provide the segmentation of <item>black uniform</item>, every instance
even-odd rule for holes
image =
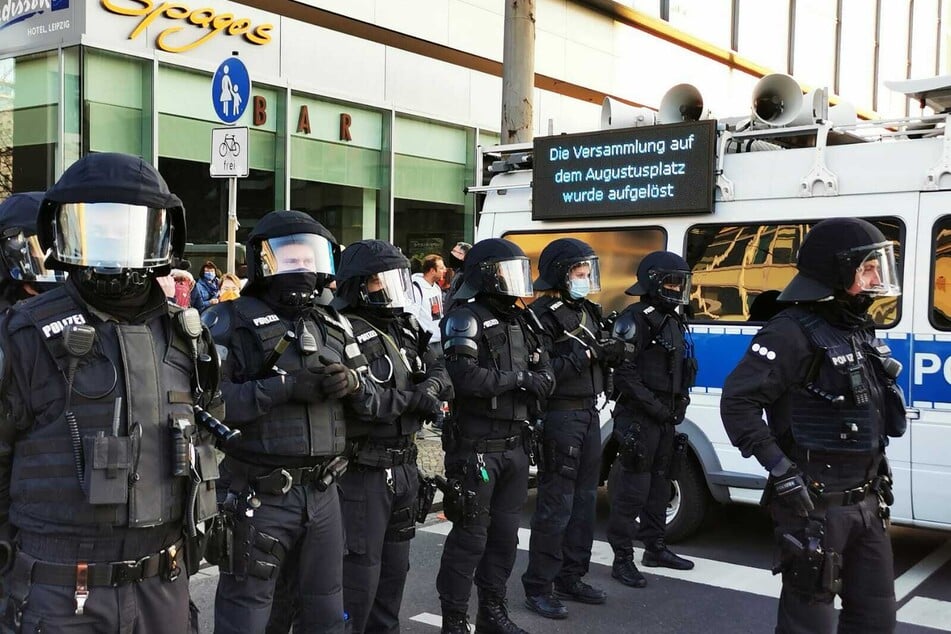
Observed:
[[[186,632],[190,627],[187,571],[198,562],[196,524],[214,515],[217,468],[211,444],[195,429],[194,398],[209,407],[217,382],[217,358],[208,331],[202,331],[197,313],[171,307],[153,277],[166,273],[173,252],[181,253],[185,238],[182,206],[153,168],[135,156],[94,153],[71,166],[48,193],[40,214],[40,244],[54,248],[47,263],[72,272],[67,284],[10,308],[0,331],[3,355],[0,484],[0,519],[6,532],[16,532],[17,553],[6,580],[9,590],[8,625],[28,631],[112,632]],[[120,252],[98,238],[112,227],[126,227],[161,243],[147,269],[135,249]],[[109,263],[109,268],[79,265],[80,258]],[[82,200],[112,201],[104,204],[71,205]],[[159,236],[175,231],[174,245]]]
[[[379,401],[372,421],[353,422],[347,432],[352,444],[350,466],[340,483],[346,539],[343,576],[344,603],[353,633],[372,632],[399,632],[399,609],[409,565],[410,541],[415,534],[420,478],[416,464],[417,448],[414,440],[424,418],[434,417],[441,408],[442,399],[451,397],[450,381],[442,363],[427,347],[428,335],[410,314],[404,313],[406,289],[399,284],[409,284],[409,261],[392,245],[375,239],[350,244],[344,251],[337,275],[338,293],[334,303],[350,321],[368,365],[367,378],[377,385]],[[393,274],[396,285],[384,290],[386,297],[367,292],[367,279],[385,271]]]
[[[595,403],[604,390],[607,349],[602,347],[603,329],[600,306],[584,298],[587,293],[601,288],[590,289],[590,280],[599,281],[597,257],[587,244],[571,237],[552,241],[541,253],[539,265],[541,274],[534,284],[535,290],[549,290],[549,294],[533,302],[530,307],[543,327],[543,347],[549,352],[558,390],[548,401],[542,427],[537,502],[533,517],[528,568],[522,578],[529,608],[549,618],[563,618],[568,612],[556,597],[591,603],[601,603],[606,599],[603,592],[581,582],[589,567],[594,528],[596,495],[600,472],[600,417]],[[587,273],[582,277],[570,279],[572,271],[581,268]],[[571,284],[578,279],[587,287],[577,290]]]
[[[884,457],[886,437],[904,433],[904,403],[894,380],[901,366],[891,359],[888,347],[874,336],[874,325],[865,313],[869,301],[841,292],[848,284],[835,279],[840,264],[831,256],[864,244],[866,253],[886,244],[879,231],[864,221],[836,219],[817,224],[799,250],[799,273],[779,298],[806,302],[779,313],[758,332],[745,356],[725,381],[720,414],[730,438],[746,457],[753,456],[772,473],[764,499],[773,514],[778,545],[774,571],[784,574],[776,631],[784,633],[826,633],[836,631],[833,595],[841,595],[843,608],[838,620],[838,632],[892,632],[896,624],[892,550],[886,528],[891,483]],[[855,274],[852,263],[843,274]]]
[[[475,244],[466,257],[465,280],[455,299],[462,300],[475,296],[473,302],[457,304],[440,323],[447,368],[455,390],[454,419],[443,430],[446,478],[458,487],[445,500],[446,515],[454,524],[446,541],[436,585],[442,606],[444,632],[463,632],[473,579],[479,593],[478,632],[522,632],[508,617],[505,602],[506,583],[515,560],[519,514],[527,497],[528,461],[524,438],[525,423],[539,415],[539,400],[548,396],[554,384],[550,362],[536,334],[528,325],[525,311],[514,306],[515,297],[531,291],[528,262],[520,248],[506,240],[492,239]],[[523,267],[527,283],[510,275],[515,266]],[[497,272],[496,268],[506,268],[509,277]]]
[[[231,525],[233,550],[223,554],[215,610],[215,632],[265,632],[279,575],[286,562],[292,562],[296,578],[285,577],[288,589],[297,594],[297,626],[303,631],[344,632],[342,590],[343,531],[337,487],[332,485],[343,463],[336,459],[346,448],[346,419],[344,397],[352,415],[369,413],[374,391],[353,371],[365,365],[347,322],[330,309],[312,304],[315,288],[326,281],[333,268],[325,252],[335,245],[332,237],[320,224],[301,212],[281,211],[270,213],[259,221],[249,238],[249,280],[239,299],[215,306],[204,314],[222,354],[222,392],[228,411],[228,422],[243,431],[241,440],[223,445],[222,486],[228,492],[218,498]],[[313,245],[304,250],[318,262],[316,270],[283,272],[279,250],[285,243]],[[273,367],[265,367],[267,357],[288,331],[297,335]]]
[[[665,545],[666,510],[670,497],[671,470],[676,426],[682,422],[689,402],[688,392],[696,376],[696,363],[688,340],[685,321],[677,310],[682,301],[664,296],[661,281],[665,275],[677,276],[681,289],[676,296],[684,299],[689,292],[689,276],[685,262],[673,253],[655,252],[645,257],[638,269],[638,283],[626,292],[642,295],[642,300],[624,310],[615,323],[614,336],[631,346],[624,361],[616,371],[614,381],[617,398],[614,414],[614,435],[619,444],[618,458],[613,464],[609,480],[611,510],[608,528],[608,540],[615,553],[615,576],[628,585],[639,587],[645,584],[632,562],[634,538],[645,544],[644,564],[691,569],[693,563],[673,555]],[[634,520],[639,517],[639,530]],[[622,565],[630,570],[619,570]]]

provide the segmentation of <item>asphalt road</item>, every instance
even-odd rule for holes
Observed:
[[[771,575],[771,527],[768,517],[757,508],[737,506],[715,509],[699,534],[674,548],[678,553],[695,559],[696,569],[687,572],[643,568],[649,581],[645,589],[632,589],[618,583],[610,577],[611,552],[603,537],[608,511],[606,489],[599,493],[598,520],[591,568],[586,581],[607,591],[608,603],[598,606],[569,603],[569,618],[562,621],[546,620],[528,611],[522,604],[524,596],[519,578],[526,568],[530,520],[535,497],[532,492],[522,517],[518,556],[508,589],[511,618],[526,630],[550,634],[636,631],[640,634],[693,633],[772,633],[780,585],[779,578]],[[896,591],[899,601],[898,634],[919,634],[951,632],[951,533],[894,527],[891,531],[895,553]],[[440,621],[439,601],[433,586],[449,524],[433,514],[413,542],[411,566],[402,609],[402,632],[437,634]],[[213,602],[217,576],[213,568],[192,578],[192,593],[202,613],[202,632],[212,632]],[[474,622],[475,592],[469,614]]]

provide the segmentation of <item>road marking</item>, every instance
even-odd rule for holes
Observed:
[[[441,616],[432,614],[427,612],[425,612],[409,618],[411,620],[441,628],[442,626],[442,620]],[[470,624],[469,629],[470,633],[474,630],[474,626]]]
[[[914,597],[898,610],[897,617],[900,622],[951,632],[951,602],[938,600],[925,597]]]
[[[781,587],[781,577],[772,575],[769,570],[696,557],[689,557],[695,564],[695,569],[688,571],[682,571],[665,568],[641,568],[645,574],[672,578],[695,583],[774,598],[779,598]],[[613,551],[607,542],[595,541],[592,546],[591,562],[609,566],[613,563]],[[447,536],[451,528],[451,522],[442,522],[418,529],[419,530]],[[518,532],[519,549],[527,552],[530,542],[530,529],[520,528]],[[642,549],[635,548],[635,560],[639,561],[643,553]]]
[[[897,602],[902,600],[930,576],[951,560],[951,540],[949,540],[898,577],[895,582],[895,591]]]

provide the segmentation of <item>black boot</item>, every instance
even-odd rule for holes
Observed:
[[[647,581],[643,574],[639,571],[631,558],[616,558],[612,566],[612,577],[624,584],[631,587],[640,588],[646,587]]]
[[[480,603],[477,616],[475,633],[480,634],[529,634],[509,619],[505,598],[497,596],[480,597]]]
[[[691,570],[694,566],[694,562],[678,556],[669,549],[663,541],[660,541],[650,545],[645,549],[642,562],[646,567],[664,567],[679,570]]]
[[[467,616],[465,613],[449,611],[443,610],[443,616],[441,634],[469,634],[469,624]]]

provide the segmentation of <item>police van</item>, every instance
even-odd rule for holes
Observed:
[[[601,259],[602,292],[591,299],[601,302],[606,314],[637,300],[624,295],[642,256],[660,248],[680,253],[692,268],[692,289],[687,321],[700,369],[682,431],[689,435],[689,466],[673,486],[668,511],[668,539],[681,539],[697,530],[712,502],[758,503],[766,481],[764,469],[753,459],[744,459],[727,438],[718,412],[722,384],[769,313],[770,299],[793,278],[796,253],[808,229],[821,218],[857,216],[874,223],[894,243],[903,294],[897,298],[878,298],[871,310],[879,332],[904,368],[899,378],[908,406],[909,427],[904,437],[891,440],[887,451],[894,474],[896,501],[891,514],[896,523],[951,530],[951,147],[951,126],[943,115],[904,120],[856,122],[846,106],[830,108],[822,91],[804,96],[795,81],[784,75],[769,75],[757,84],[751,116],[729,120],[704,119],[700,94],[685,84],[668,91],[657,115],[605,100],[599,132],[535,138],[533,144],[485,147],[479,155],[483,184],[469,189],[483,197],[476,238],[502,237],[520,244],[535,264],[542,248],[556,238],[570,236],[589,242]],[[929,80],[903,82],[895,87],[939,112],[951,110],[951,89]],[[610,406],[602,409],[603,476],[617,451],[611,438]]]

